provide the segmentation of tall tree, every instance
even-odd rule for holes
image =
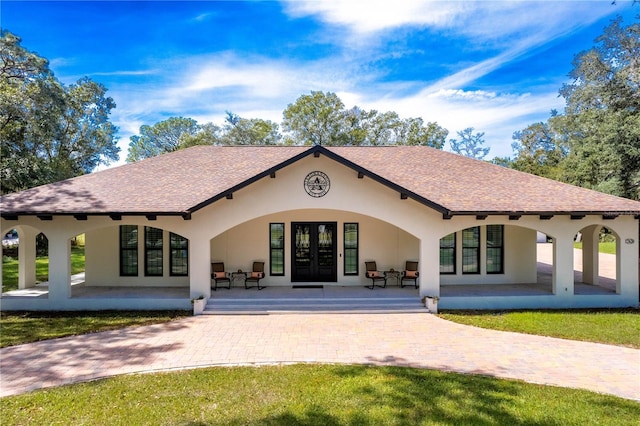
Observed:
[[[343,103],[335,93],[318,91],[313,91],[308,95],[301,95],[293,104],[289,104],[282,114],[284,118],[282,124],[283,130],[289,133],[289,137],[295,144],[308,145],[324,145],[328,146],[339,145],[344,145],[348,139],[346,116]]]
[[[85,77],[67,88],[61,84],[49,69],[47,60],[21,46],[21,38],[7,31],[3,31],[0,36],[0,173],[3,193],[15,191],[68,178],[90,172],[99,164],[105,164],[118,159],[117,130],[109,120],[110,110],[116,107],[112,98],[105,96],[107,88]]]
[[[298,98],[295,103],[289,105],[284,112],[283,128],[288,134],[288,143],[299,144],[344,145],[422,145],[441,149],[444,145],[448,131],[434,122],[425,123],[422,118],[413,118],[401,119],[396,112],[380,113],[376,110],[366,111],[356,106],[348,110],[335,93],[312,92]]]
[[[460,140],[454,139],[449,140],[453,152],[471,158],[482,160],[487,156],[490,150],[490,147],[483,147],[485,142],[484,137],[484,132],[479,132],[474,134],[474,127],[470,127],[456,133],[460,136]]]
[[[224,127],[224,133],[221,138],[221,143],[227,145],[275,145],[279,144],[282,137],[279,132],[278,128],[278,124],[269,120],[257,119],[246,119],[227,111],[226,123]]]
[[[219,126],[212,123],[206,123],[199,126],[199,130],[196,134],[184,133],[179,137],[179,149],[187,148],[192,146],[201,145],[218,145],[222,144],[222,130]]]
[[[562,177],[562,169],[561,164],[566,154],[560,147],[556,136],[550,126],[548,122],[538,122],[530,125],[522,131],[518,131],[514,133],[512,147],[516,155],[515,159],[510,164],[512,168],[525,172],[558,180]]]
[[[597,39],[594,47],[576,55],[571,73],[572,82],[563,86],[560,92],[567,104],[563,124],[567,130],[567,140],[569,151],[564,178],[570,182],[599,189],[629,198],[640,199],[640,24],[637,22],[626,27],[622,26],[622,18],[616,18]]]
[[[396,125],[392,126],[392,132],[394,136],[395,145],[416,145],[432,147],[438,149],[443,149],[448,131],[434,122],[428,122],[425,126],[423,118],[410,118],[399,121]]]
[[[130,137],[129,152],[126,162],[133,162],[152,157],[165,153],[171,152],[181,148],[181,144],[188,136],[196,136],[201,129],[197,122],[191,118],[177,117],[173,117],[157,123],[152,126],[144,125],[140,127],[140,135],[135,135]]]

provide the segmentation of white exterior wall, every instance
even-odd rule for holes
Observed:
[[[43,221],[33,216],[20,216],[18,221],[1,220],[2,232],[27,225],[47,235],[52,249],[50,275],[52,286],[49,299],[2,297],[2,309],[83,309],[190,308],[189,300],[135,299],[69,299],[68,241],[75,236],[85,232],[87,240],[87,285],[190,286],[190,297],[211,296],[210,264],[212,260],[224,260],[228,270],[249,269],[253,260],[265,260],[268,273],[270,222],[284,222],[286,239],[285,264],[287,275],[283,278],[267,277],[264,282],[269,285],[286,284],[291,272],[291,221],[317,221],[338,222],[338,253],[342,253],[342,223],[359,222],[359,277],[344,277],[339,256],[338,283],[359,285],[365,282],[362,269],[365,260],[376,260],[380,269],[401,268],[405,260],[418,260],[420,272],[420,295],[439,295],[440,284],[479,283],[535,282],[535,252],[536,230],[553,237],[557,248],[554,266],[554,295],[494,298],[445,298],[440,301],[441,308],[481,308],[638,306],[638,221],[631,216],[621,216],[604,224],[619,236],[618,259],[619,295],[577,296],[573,294],[573,249],[568,250],[576,233],[587,226],[603,225],[601,216],[588,216],[581,220],[571,220],[569,216],[556,216],[549,220],[541,220],[536,216],[524,216],[516,221],[510,221],[507,216],[490,216],[482,221],[473,216],[457,216],[444,221],[441,214],[411,199],[401,200],[399,193],[368,178],[359,179],[355,171],[322,155],[318,158],[308,156],[277,172],[276,178],[266,177],[234,193],[232,199],[222,199],[192,214],[191,220],[183,220],[179,215],[148,220],[145,216],[126,216],[120,221],[113,221],[107,216],[89,216],[87,220],[79,221],[69,216],[56,216],[50,221]],[[472,226],[484,226],[489,224],[505,224],[505,274],[439,276],[439,238]],[[119,277],[118,228],[122,223],[139,225],[141,245],[144,225],[165,229],[164,277],[144,277],[144,249],[139,247],[139,278]],[[168,235],[170,231],[189,239],[189,278],[169,277]],[[303,182],[307,173],[318,170],[327,173],[332,187],[324,197],[314,199],[305,192]],[[481,254],[486,240],[483,235],[481,242]],[[480,262],[484,269],[485,257]]]
[[[498,274],[487,274],[486,269],[486,225],[481,223],[485,221],[476,221],[475,226],[480,226],[480,274],[462,274],[462,229],[456,232],[456,274],[442,274],[440,280],[442,285],[501,284],[526,284],[535,283],[537,279],[536,262],[537,255],[536,250],[536,231],[512,225],[504,225],[504,273]]]
[[[120,276],[120,268],[119,235],[120,229],[119,224],[108,227],[90,231],[85,234],[85,280],[87,286],[111,286],[115,287],[136,286],[152,286],[189,287],[189,277],[174,277],[170,275],[170,258],[169,231],[163,230],[163,277],[153,276],[149,277],[144,274],[145,263],[144,240],[144,226],[138,226],[138,277]],[[123,220],[122,225],[130,224]],[[154,223],[147,226],[157,227]]]
[[[292,241],[291,222],[332,222],[336,223],[337,277],[337,283],[322,283],[328,285],[365,285],[370,281],[364,277],[364,261],[375,260],[380,271],[392,269],[403,270],[406,260],[417,260],[419,255],[419,240],[395,226],[367,216],[353,213],[330,210],[297,210],[269,215],[239,225],[211,240],[211,261],[223,261],[228,272],[240,270],[251,271],[252,261],[265,261],[266,278],[262,282],[270,286],[291,286],[292,267]],[[269,223],[285,223],[285,276],[269,276]],[[344,223],[357,223],[359,238],[359,276],[344,275],[343,251],[344,243]]]

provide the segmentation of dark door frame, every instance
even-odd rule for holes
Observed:
[[[327,221],[306,222],[291,222],[291,270],[292,282],[337,282],[338,257],[337,254],[337,239],[338,233],[337,222]],[[308,251],[308,256],[300,257],[300,253],[297,246],[297,226],[309,226],[309,243],[308,248],[303,248],[301,252]],[[332,227],[333,231],[330,244],[320,244],[319,239],[320,235],[319,228],[324,225]],[[308,264],[307,268],[297,262],[302,259]]]

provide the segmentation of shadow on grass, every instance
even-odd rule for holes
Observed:
[[[509,405],[519,396],[520,388],[515,382],[479,376],[456,374],[402,367],[378,367],[385,377],[385,386],[363,386],[361,391],[396,414],[394,418],[401,424],[417,424],[427,419],[432,422],[450,424],[471,424],[475,425],[492,424],[527,424],[504,410],[505,404]],[[374,369],[355,369],[351,367],[345,367],[337,370],[337,376],[348,377],[354,374],[367,374]]]
[[[494,425],[637,424],[640,420],[640,405],[636,402],[579,390],[557,388],[478,376],[400,367],[382,367],[351,365],[294,365],[288,366],[209,368],[160,374],[124,376],[8,398],[0,399],[1,419],[8,424],[122,424],[237,425],[403,425],[426,424],[453,425]]]
[[[51,339],[117,329],[133,326],[147,325],[166,322],[185,317],[190,316],[192,312],[186,311],[108,311],[78,312],[0,312],[0,325],[2,329],[0,336],[0,347],[5,347]]]
[[[258,419],[247,420],[244,414],[230,420],[228,424],[277,425],[369,425],[392,424],[410,425],[417,424],[478,425],[508,424],[513,425],[531,425],[543,423],[547,425],[563,425],[566,421],[545,415],[543,406],[538,412],[529,408],[522,409],[518,407],[530,396],[523,394],[524,386],[535,386],[512,381],[500,380],[485,377],[399,367],[331,366],[329,373],[331,378],[310,390],[314,392],[311,404],[292,404],[277,414],[268,414]],[[628,410],[630,406],[623,401],[619,405]],[[343,389],[349,390],[341,395]]]

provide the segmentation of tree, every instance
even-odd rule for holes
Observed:
[[[569,150],[564,178],[569,182],[598,189],[629,198],[640,199],[640,23],[635,23],[623,28],[621,18],[616,18],[596,40],[596,45],[589,50],[580,53],[575,57],[570,75],[572,82],[563,86],[559,93],[566,99],[566,111],[562,120],[567,132],[567,142]]]
[[[199,126],[199,130],[196,134],[184,133],[179,137],[179,149],[182,149],[198,145],[218,145],[222,144],[221,128],[213,123],[207,123]]]
[[[283,113],[284,118],[282,124],[284,131],[289,133],[289,137],[295,144],[308,145],[324,145],[328,146],[345,145],[348,139],[347,122],[343,103],[335,93],[318,91],[312,91],[310,95],[301,95],[294,103],[287,106]]]
[[[174,151],[182,147],[182,142],[190,136],[196,136],[201,129],[197,122],[191,118],[177,117],[173,117],[157,123],[152,126],[144,125],[140,127],[140,135],[130,136],[129,152],[126,162],[134,162],[143,159]],[[189,143],[194,144],[193,139]]]
[[[362,125],[366,132],[366,142],[361,143],[365,145],[377,146],[384,145],[396,144],[396,130],[401,124],[401,120],[396,112],[391,112],[379,113],[373,109],[371,112],[371,116],[366,117]]]
[[[226,123],[224,129],[224,133],[221,138],[221,142],[226,145],[278,145],[282,137],[278,130],[278,124],[269,120],[257,119],[246,119],[227,111]]]
[[[110,110],[116,107],[112,98],[105,96],[107,88],[87,78],[80,79],[77,83],[66,87],[58,81],[48,67],[48,61],[20,45],[22,39],[7,31],[3,31],[0,36],[0,173],[3,193],[17,191],[91,172],[98,164],[105,164],[118,159],[117,130],[109,121]]]
[[[396,125],[392,127],[392,133],[394,134],[395,144],[400,145],[416,145],[432,147],[438,149],[443,149],[448,131],[434,122],[429,122],[425,125],[422,118],[407,118],[409,119],[400,120]]]
[[[514,134],[516,157],[512,164],[514,168],[628,198],[640,199],[640,23],[635,23],[623,28],[621,18],[616,18],[595,41],[595,47],[575,55],[570,76],[572,81],[560,88],[560,95],[565,98],[566,104],[564,115],[553,111],[547,123],[536,123]]]
[[[375,110],[367,111],[355,106],[348,111],[338,96],[333,93],[311,92],[311,95],[304,95],[300,97],[284,111],[283,129],[289,133],[287,141],[292,144],[316,144],[332,146],[339,145],[357,146],[364,145],[421,145],[441,149],[444,145],[448,131],[434,122],[424,123],[423,118],[413,118],[401,119],[396,112],[379,113]]]
[[[511,164],[512,168],[525,172],[558,180],[562,177],[562,168],[561,164],[567,154],[560,147],[556,136],[548,123],[540,122],[528,126],[524,130],[515,132],[512,137],[514,141],[511,145],[517,155]]]
[[[462,138],[458,141],[457,139],[450,139],[450,144],[453,152],[471,158],[482,160],[487,156],[490,150],[490,147],[483,147],[484,142],[484,132],[473,134],[474,128],[470,127],[456,133]]]

